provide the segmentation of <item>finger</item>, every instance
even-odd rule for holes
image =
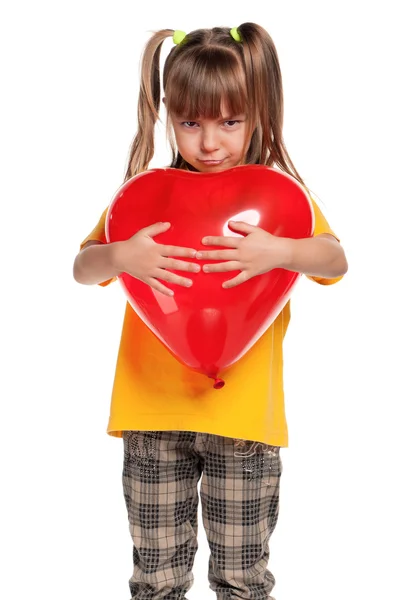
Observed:
[[[245,222],[239,221],[240,222],[230,221],[229,220],[228,225],[231,230],[236,231],[242,232],[247,234],[252,233],[259,229],[258,227],[249,224]]]
[[[202,260],[202,259],[215,260],[237,260],[238,256],[237,250],[213,250],[209,251],[201,251],[196,253],[196,258]]]
[[[150,287],[167,296],[173,296],[174,292],[165,286],[156,279],[152,278],[150,278],[147,283],[151,286]]]
[[[153,224],[140,230],[140,232],[152,238],[153,237],[169,229],[170,227],[170,223],[166,222],[160,222]]]
[[[155,273],[155,277],[160,280],[161,280],[181,286],[186,287],[190,287],[193,282],[189,279],[175,274],[164,269],[157,269]]]
[[[228,280],[222,284],[222,287],[228,289],[226,288],[231,288],[241,284],[251,278],[247,275],[247,271],[242,271],[239,275],[232,279]]]
[[[194,249],[176,246],[160,245],[159,251],[163,257],[181,257],[196,258],[196,250]]]
[[[236,270],[240,271],[242,264],[237,261],[230,261],[226,262],[206,265],[202,268],[205,273],[217,272],[227,272]]]
[[[165,269],[185,271],[194,272],[198,273],[201,269],[200,265],[196,264],[197,263],[192,263],[185,261],[167,258],[162,258],[160,263],[160,267]]]
[[[205,245],[222,246],[232,248],[238,248],[241,238],[234,237],[220,236],[207,236],[202,239],[202,243]]]

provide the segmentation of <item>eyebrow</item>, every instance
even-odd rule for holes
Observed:
[[[246,117],[245,113],[237,113],[239,114],[223,116],[218,119],[220,121],[236,120],[238,116],[239,117]],[[175,115],[175,117],[179,120],[187,121],[191,121],[195,122],[199,119],[192,118],[188,116],[180,115]]]

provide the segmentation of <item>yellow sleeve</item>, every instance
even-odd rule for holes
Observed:
[[[316,203],[311,196],[311,200],[314,211],[315,222],[314,231],[313,235],[315,236],[326,233],[334,236],[336,240],[340,242],[340,240],[331,228],[325,217]],[[343,275],[336,278],[327,278],[305,275],[309,279],[314,281],[322,285],[331,285],[340,281],[343,277]]]
[[[89,235],[81,242],[80,247],[80,251],[85,243],[92,240],[94,241],[98,241],[105,244],[107,243],[105,232],[105,225],[107,213],[109,207],[107,207],[102,214],[97,224]],[[116,277],[110,279],[103,282],[99,283],[100,286],[104,287],[108,285],[117,279]]]

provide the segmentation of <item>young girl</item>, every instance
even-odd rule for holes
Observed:
[[[198,482],[202,475],[200,490],[203,520],[210,548],[209,581],[218,598],[269,599],[276,580],[268,568],[269,540],[278,519],[281,469],[280,447],[288,447],[282,379],[282,344],[290,319],[290,303],[248,353],[222,375],[228,385],[215,392],[207,377],[184,367],[170,354],[127,304],[114,382],[108,433],[124,439],[123,486],[134,549],[134,570],[130,582],[131,598],[148,600],[153,597],[182,600],[193,583],[192,567],[197,547]],[[187,34],[165,29],[153,35],[144,50],[138,112],[138,131],[132,145],[125,181],[147,169],[154,152],[154,131],[161,99],[159,56],[163,41],[171,35],[175,44],[166,59],[163,74],[164,100],[173,155],[171,167],[201,172],[219,172],[241,164],[259,164],[279,167],[304,185],[285,148],[282,135],[283,97],[281,76],[276,49],[267,31],[254,23],[245,23],[237,28],[200,29]],[[204,272],[241,271],[224,285],[229,288],[277,267],[303,273],[316,282],[325,285],[336,283],[348,271],[344,250],[314,200],[315,237],[297,240],[281,238],[244,223],[230,224],[240,237],[204,237],[203,245],[221,246],[219,251],[165,246],[156,242],[156,236],[171,227],[169,223],[153,223],[126,241],[106,244],[104,228],[107,208],[91,233],[82,243],[74,264],[74,277],[78,283],[107,285],[123,271],[165,294],[172,294],[168,284],[192,286],[189,274],[201,269],[187,258],[201,259]]]

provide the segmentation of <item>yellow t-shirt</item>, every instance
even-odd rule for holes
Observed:
[[[122,437],[122,430],[179,430],[199,432],[256,441],[283,447],[288,447],[288,433],[284,403],[283,372],[283,341],[290,319],[290,300],[270,327],[248,352],[222,375],[226,384],[222,389],[214,390],[211,379],[195,372],[179,363],[140,319],[127,301],[115,374],[107,433],[115,437]],[[318,206],[312,198],[315,217],[314,235],[329,233],[336,237]],[[107,206],[95,228],[81,243],[80,248],[89,240],[96,240],[106,244],[105,225]],[[334,284],[343,277],[329,279],[308,276],[312,280],[324,285]],[[106,286],[117,278],[113,278],[98,285]]]

